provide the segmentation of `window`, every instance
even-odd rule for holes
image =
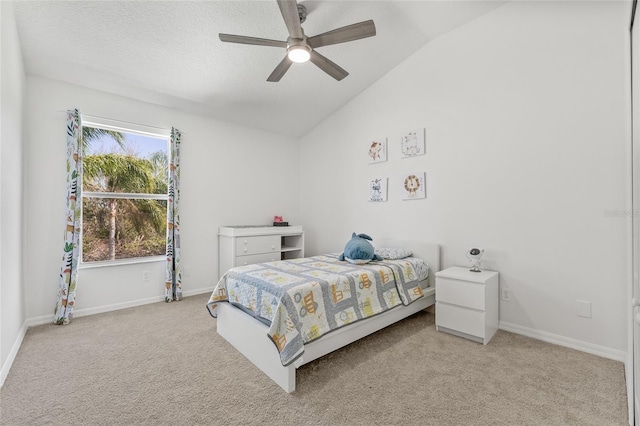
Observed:
[[[167,193],[168,177],[168,136],[158,135],[83,121],[82,136],[83,156],[82,206],[81,262],[86,263],[165,256],[166,244]]]

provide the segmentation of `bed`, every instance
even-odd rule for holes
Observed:
[[[296,369],[303,365],[424,309],[435,303],[435,273],[440,270],[440,249],[438,244],[400,240],[380,240],[375,242],[377,247],[394,247],[412,250],[412,258],[371,263],[366,265],[353,265],[346,262],[338,262],[335,254],[234,268],[226,273],[217,284],[207,304],[210,313],[217,318],[217,332],[277,384],[287,392],[294,392],[296,384]],[[339,286],[342,269],[348,277],[362,274],[362,278],[356,278],[355,285],[359,285],[358,295],[369,290],[368,284],[375,279],[387,286],[376,290],[377,296],[355,305],[357,312],[344,308],[334,316],[329,305],[343,297],[341,290],[348,291],[346,286]],[[297,273],[311,265],[320,268],[302,272],[306,276],[312,275],[329,288],[323,298],[315,281],[300,284],[313,286],[316,297],[312,297],[312,292],[301,292],[305,297],[294,295],[295,281],[301,279]],[[276,289],[262,291],[267,279],[275,280],[278,288],[290,288],[279,293]],[[421,268],[425,261],[428,266],[428,273],[425,279],[414,280],[425,276]],[[394,278],[399,281],[396,293],[391,288]],[[294,297],[299,303],[294,306],[301,311],[291,311]],[[352,277],[351,288],[355,288]]]

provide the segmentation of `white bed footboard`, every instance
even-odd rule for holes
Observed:
[[[268,327],[264,324],[228,303],[218,303],[217,332],[223,337],[248,359],[288,393],[293,392],[295,388],[295,366],[292,364],[285,368],[281,363],[280,356],[275,345],[268,336]]]
[[[268,326],[227,303],[218,303],[217,332],[276,383],[288,393],[293,392],[296,386],[296,368],[405,318],[435,303],[435,273],[440,270],[440,258],[439,245],[435,244],[386,240],[376,246],[381,247],[402,247],[412,249],[414,256],[424,258],[430,265],[429,277],[423,285],[424,296],[407,306],[401,305],[368,319],[356,322],[336,330],[306,345],[303,355],[292,364],[286,367],[282,366],[280,356],[275,345],[268,336]]]

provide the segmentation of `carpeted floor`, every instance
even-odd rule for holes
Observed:
[[[215,321],[204,308],[209,295],[199,295],[171,304],[160,303],[76,319],[67,327],[48,325],[30,328],[0,394],[0,424],[11,425],[368,425],[628,425],[624,364],[499,330],[487,346],[435,331],[433,314],[422,312],[300,368],[295,393],[287,395],[215,332]]]

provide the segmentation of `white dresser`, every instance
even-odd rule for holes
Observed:
[[[498,329],[499,317],[499,272],[491,271],[471,272],[469,267],[451,267],[436,273],[436,330],[446,332],[482,343],[487,344]]]
[[[236,266],[267,262],[304,257],[304,233],[301,226],[269,226],[249,225],[247,226],[224,226],[219,228],[219,269],[218,274],[220,278],[228,270]]]

